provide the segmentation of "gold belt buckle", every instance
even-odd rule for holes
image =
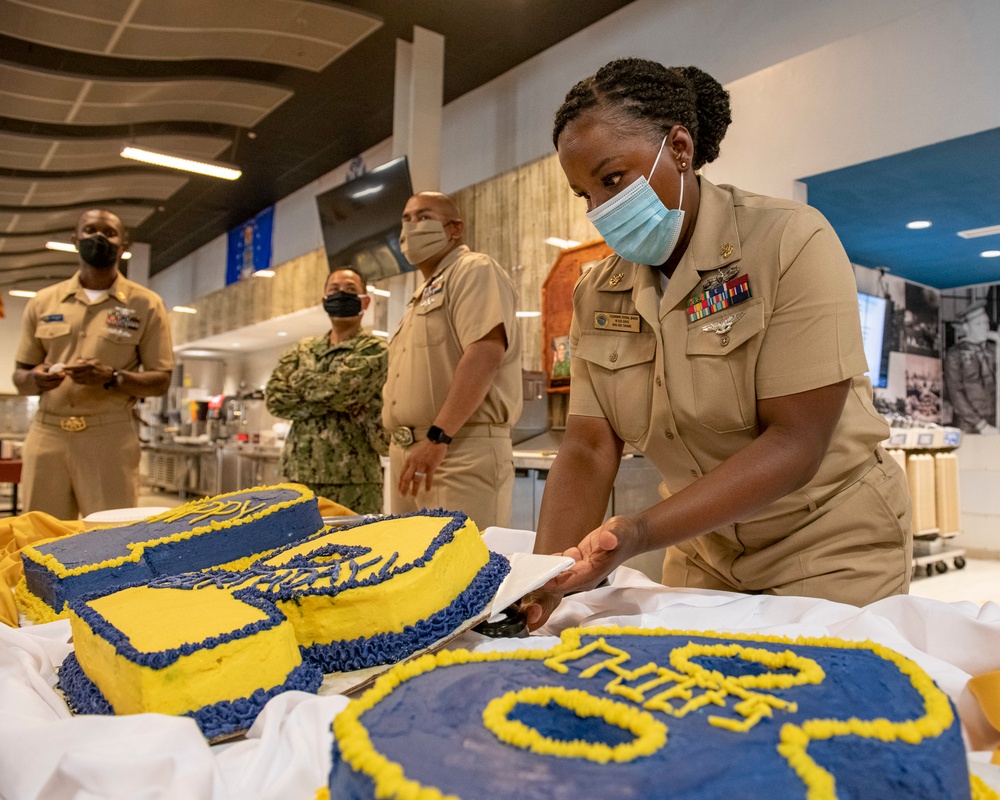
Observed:
[[[392,439],[395,444],[402,447],[406,447],[413,444],[414,440],[413,430],[408,427],[398,427],[392,431]]]
[[[61,418],[59,425],[64,431],[73,432],[79,432],[85,430],[87,427],[87,423],[84,417],[76,416]]]

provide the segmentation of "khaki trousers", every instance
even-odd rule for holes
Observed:
[[[819,505],[758,522],[738,524],[704,535],[669,549],[663,565],[663,581],[666,586],[705,588],[760,594],[808,596],[861,606],[892,595],[907,593],[912,569],[912,512],[905,475],[899,465],[885,454],[866,474]]]
[[[425,508],[442,508],[449,511],[461,511],[474,521],[481,531],[490,526],[508,526],[510,522],[514,475],[511,439],[508,432],[500,437],[480,436],[456,437],[448,447],[446,456],[433,478],[433,488],[429,491],[422,488],[415,497],[401,495],[398,490],[398,481],[402,471],[407,449],[394,443],[390,447],[390,501],[392,514],[410,513]]]
[[[59,519],[72,520],[102,510],[136,507],[138,500],[140,445],[131,416],[123,414],[120,421],[89,427],[82,431],[64,431],[56,424],[43,423],[36,418],[32,423],[24,443],[22,480],[25,511],[43,511]]]

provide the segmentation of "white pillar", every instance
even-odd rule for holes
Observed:
[[[414,191],[436,191],[440,189],[441,139],[443,90],[444,36],[420,27],[414,27],[413,44],[397,39],[393,131],[393,157],[407,155]]]

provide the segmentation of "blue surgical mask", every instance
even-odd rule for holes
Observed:
[[[677,209],[667,209],[650,186],[647,179],[641,176],[623,191],[586,214],[610,247],[622,258],[640,264],[658,266],[666,262],[678,242],[685,212],[680,208],[683,198],[684,176],[682,171],[680,195]],[[650,179],[655,169],[666,141],[665,137],[649,175]]]

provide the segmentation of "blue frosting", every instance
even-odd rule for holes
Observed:
[[[302,492],[291,487],[250,490],[190,504],[162,515],[170,520],[157,518],[114,528],[93,530],[37,546],[38,553],[52,555],[68,568],[100,563],[130,554],[129,544],[147,542],[179,533],[202,530],[207,534],[148,547],[139,561],[60,578],[32,559],[23,558],[27,589],[58,611],[68,601],[95,592],[116,590],[125,585],[148,582],[156,577],[203,569],[218,564],[296,543],[322,529],[323,522],[316,502],[301,502],[252,522],[248,515],[302,497]],[[212,530],[208,527],[211,521],[233,523],[224,529]],[[179,519],[172,518],[190,506],[190,513]]]
[[[304,662],[292,670],[282,684],[266,691],[259,688],[248,697],[235,700],[218,702],[184,715],[193,718],[207,739],[213,739],[247,730],[270,699],[285,691],[296,690],[315,693],[323,681],[323,674],[312,663]],[[100,690],[84,673],[74,653],[70,653],[60,668],[57,687],[63,692],[72,711],[78,714],[114,715],[114,711]]]
[[[421,557],[410,563],[399,564],[398,553],[372,557],[370,548],[327,544],[289,560],[286,565],[274,566],[270,558],[241,571],[212,570],[168,576],[115,587],[115,591],[138,586],[196,591],[206,587],[237,587],[232,597],[263,611],[265,619],[204,640],[160,651],[142,652],[136,649],[126,635],[89,605],[106,591],[91,592],[71,601],[69,606],[98,636],[113,645],[118,654],[139,665],[159,670],[199,650],[210,649],[234,639],[248,638],[284,622],[285,617],[274,603],[278,600],[293,601],[307,595],[334,596],[349,589],[373,585],[428,563],[439,548],[451,541],[466,522],[465,514],[423,511],[419,515],[451,518]],[[345,671],[400,661],[418,650],[435,643],[484,610],[511,569],[506,557],[492,552],[488,561],[469,585],[448,607],[398,634],[388,634],[302,649],[304,663],[283,685],[242,700],[211,705],[191,715],[210,739],[248,726],[268,698],[292,687],[315,692],[324,672]],[[78,713],[113,713],[97,687],[86,677],[73,654],[60,672],[60,684]],[[335,580],[345,568],[351,570],[348,578],[336,587],[314,588],[319,577]],[[371,577],[358,580],[357,573],[385,561]]]
[[[482,711],[491,700],[526,687],[558,686],[582,690],[626,704],[632,702],[603,690],[614,676],[605,669],[589,679],[580,676],[585,667],[597,662],[594,657],[568,663],[569,673],[560,674],[539,661],[518,659],[439,667],[405,682],[360,717],[376,750],[401,767],[408,778],[464,800],[506,797],[534,800],[557,798],[670,798],[746,800],[805,798],[806,787],[775,748],[782,725],[820,718],[885,718],[896,722],[918,718],[924,714],[923,699],[895,664],[866,649],[845,649],[784,643],[747,642],[748,646],[776,651],[789,650],[816,661],[827,675],[822,683],[766,692],[799,704],[795,712],[779,710],[743,734],[708,725],[708,716],[736,717],[733,697],[722,707],[711,705],[678,718],[653,710],[649,712],[668,727],[667,742],[658,752],[621,764],[545,756],[504,744],[483,724]],[[807,753],[834,776],[840,800],[871,798],[915,798],[945,800],[971,795],[965,753],[957,720],[945,733],[915,745],[850,736],[811,742]],[[595,740],[602,728],[591,719],[576,718],[555,705],[516,707],[509,715],[559,739]],[[605,636],[607,643],[630,653],[629,668],[652,662],[669,667],[670,652],[691,642],[717,643],[720,638],[687,635]],[[373,782],[344,763],[335,742],[329,794],[339,800],[368,800],[373,797]],[[746,665],[738,659],[715,659],[711,665],[725,674],[747,674]],[[605,740],[613,745],[623,738],[618,730]],[[401,724],[401,720],[419,720],[419,724]],[[582,646],[596,638],[584,635]],[[740,642],[736,635],[721,640]]]

